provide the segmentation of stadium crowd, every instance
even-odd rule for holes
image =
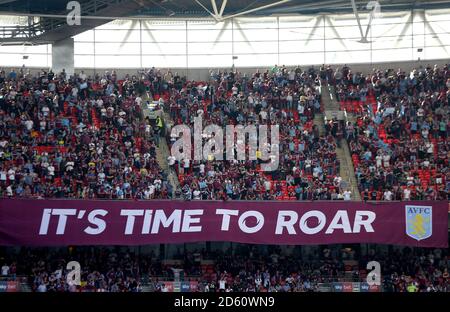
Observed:
[[[257,160],[250,160],[251,154],[246,145],[247,160],[224,161],[216,160],[213,155],[208,155],[208,159],[185,159],[178,161],[169,158],[169,163],[177,172],[182,188],[182,198],[190,200],[212,199],[231,200],[326,200],[344,199],[344,192],[339,175],[339,162],[336,157],[336,142],[332,136],[321,135],[317,126],[313,124],[315,114],[321,112],[321,99],[320,90],[321,78],[317,69],[311,68],[304,71],[298,67],[290,70],[285,67],[275,66],[269,70],[248,75],[235,71],[211,71],[210,82],[188,84],[180,90],[172,89],[168,95],[170,114],[176,125],[189,125],[194,134],[194,117],[202,116],[203,127],[213,124],[223,127],[229,125],[246,127],[264,125],[279,125],[279,145],[268,145],[268,149],[279,148],[279,161],[272,171],[261,171],[261,163],[268,163],[258,155],[261,145],[256,153]],[[173,144],[179,137],[174,132],[169,139],[169,145]],[[213,136],[203,136],[203,143],[212,140]],[[242,143],[237,140],[234,145],[236,151]],[[227,146],[224,139],[223,146]]]
[[[354,72],[347,66],[336,70],[331,81],[335,85],[337,96],[341,103],[341,108],[356,114],[358,118],[355,123],[348,122],[344,129],[353,157],[353,161],[362,197],[366,200],[441,200],[448,199],[450,184],[449,158],[450,146],[448,138],[449,130],[450,69],[448,65],[440,67],[436,65],[414,69],[410,72],[389,70],[375,70],[367,75]]]
[[[367,276],[366,263],[374,260],[379,261],[382,269],[381,290],[389,292],[450,292],[449,272],[450,260],[447,249],[436,249],[404,248],[380,252],[370,249],[369,254],[360,255],[350,248],[332,251],[325,247],[309,255],[289,256],[277,246],[263,252],[251,245],[243,244],[233,252],[197,250],[184,252],[174,256],[178,260],[177,264],[163,261],[152,252],[143,254],[134,251],[112,248],[96,248],[84,247],[64,249],[37,249],[23,248],[17,253],[10,253],[1,257],[2,265],[2,278],[14,279],[18,276],[28,276],[28,282],[34,292],[116,292],[167,291],[165,284],[176,279],[183,281],[195,282],[197,286],[195,291],[204,292],[285,292],[332,291],[322,286],[345,281],[364,282]],[[80,285],[69,284],[66,277],[69,272],[66,268],[68,261],[78,261],[81,266],[81,274]],[[206,265],[201,263],[206,259],[215,259]]]
[[[119,78],[114,70],[90,77],[83,72],[70,77],[64,71],[58,74],[43,71],[36,75],[30,74],[25,68],[7,73],[0,69],[0,196],[27,198],[153,199],[182,198],[186,200],[321,200],[352,199],[351,193],[339,175],[340,163],[336,156],[336,148],[344,137],[348,141],[361,195],[364,200],[439,200],[448,198],[450,183],[448,164],[449,143],[448,108],[450,73],[448,66],[419,68],[409,72],[375,70],[367,75],[355,73],[347,66],[334,69],[330,66],[304,69],[275,66],[268,70],[247,75],[238,71],[211,71],[209,81],[200,82],[188,81],[178,74],[153,68]],[[261,148],[256,151],[256,160],[220,161],[210,155],[204,160],[177,160],[170,154],[167,163],[177,174],[181,186],[175,189],[158,162],[156,155],[161,136],[166,138],[170,147],[179,137],[175,134],[170,136],[164,124],[145,117],[143,111],[149,100],[157,100],[156,109],[164,109],[171,117],[168,123],[193,127],[195,117],[202,116],[203,127],[214,124],[220,126],[279,125],[280,144],[265,144],[269,150],[279,149],[278,168],[272,171],[262,171]],[[321,111],[321,84],[327,80],[334,86],[342,108],[359,116],[356,122],[339,123],[335,120],[327,121],[324,135],[313,122],[315,115]],[[202,136],[202,143],[208,142],[212,137]]]
[[[0,195],[5,197],[38,198],[106,198],[117,199],[136,198],[141,199],[168,198],[171,194],[171,187],[156,160],[156,149],[159,128],[152,126],[149,120],[143,118],[143,101],[141,96],[148,87],[144,84],[156,79],[157,71],[149,71],[143,74],[144,78],[136,76],[127,76],[119,81],[114,71],[88,78],[84,72],[69,78],[64,72],[56,75],[52,72],[42,72],[38,75],[32,75],[23,68],[19,72],[0,73]]]

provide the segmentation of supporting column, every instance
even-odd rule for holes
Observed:
[[[52,69],[55,74],[60,73],[64,68],[69,77],[74,74],[74,38],[68,38],[63,40],[56,42],[52,44]]]

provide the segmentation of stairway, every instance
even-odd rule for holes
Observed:
[[[317,112],[314,117],[313,123],[318,127],[319,132],[320,136],[321,136],[325,135],[326,131],[325,130],[324,115],[321,113],[317,114]]]
[[[175,197],[176,190],[180,188],[180,184],[176,172],[169,167],[168,162],[168,156],[170,155],[170,151],[169,147],[165,138],[166,134],[164,130],[162,131],[159,146],[156,150],[156,155],[157,161],[159,165],[166,175],[169,183],[172,185],[172,198],[176,198]],[[169,114],[165,113],[161,110],[159,113],[160,117],[163,119],[166,130],[169,125],[173,124]],[[148,101],[154,101],[147,93],[142,96],[143,103],[146,103]],[[149,116],[149,109],[145,106],[143,109],[144,116]]]
[[[323,103],[326,103],[326,110],[329,111],[339,111],[340,109],[339,103],[336,99],[335,94],[334,87],[328,84],[326,84],[326,85],[322,87],[322,99]]]
[[[346,189],[350,189],[352,193],[352,200],[357,200],[357,201],[361,200],[361,196],[358,187],[358,183],[356,178],[353,164],[348,144],[346,140],[341,140],[341,147],[336,148],[336,155],[340,162],[340,175],[342,179],[347,185],[342,188]]]
[[[340,162],[340,176],[343,182],[343,189],[349,189],[352,193],[352,200],[361,200],[361,196],[360,194],[350,151],[347,140],[343,139],[340,144],[336,149],[336,156]],[[343,118],[349,121],[356,121],[355,116],[340,111],[339,104],[334,95],[334,87],[327,85],[322,88],[322,101],[324,108],[325,116],[329,119],[334,117]]]
[[[325,135],[325,126],[324,115],[321,111],[321,113],[315,113],[313,121],[314,125],[318,127],[319,133],[321,136]],[[323,86],[320,86],[319,89],[320,95],[321,93],[322,105],[324,100],[323,98],[324,96],[328,96],[330,95],[326,92],[325,91],[326,95],[324,95],[324,90]],[[293,113],[298,115],[297,111],[293,111],[295,112]]]
[[[168,160],[167,159],[170,154],[170,150],[164,136],[160,139],[159,149],[158,147],[157,150],[157,159],[158,163],[162,169],[166,174],[168,181],[172,186],[172,198],[174,198],[176,190],[180,188],[180,184],[177,175],[174,170],[171,169],[168,164]]]

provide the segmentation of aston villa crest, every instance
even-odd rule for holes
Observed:
[[[406,217],[406,234],[410,237],[419,241],[429,238],[432,234],[432,206],[426,206],[406,205],[405,209]]]

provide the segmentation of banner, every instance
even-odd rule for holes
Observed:
[[[198,288],[198,282],[196,281],[190,281],[190,292],[197,292]]]
[[[162,288],[165,288],[165,292],[197,292],[198,286],[198,282],[194,281],[172,282],[174,281],[160,281],[160,284],[165,286]]]
[[[404,245],[420,247],[448,247],[448,203],[444,201],[440,202],[425,202],[363,203],[340,201],[326,202],[268,202],[246,201],[217,202],[211,201],[99,201],[77,200],[25,200],[3,199],[0,203],[0,245],[39,246],[78,245],[135,245],[208,241],[226,241],[256,244],[282,244],[295,245],[353,243],[370,243]]]
[[[167,281],[163,281],[165,282],[162,282],[162,289],[161,287],[162,292],[174,292],[174,282]]]
[[[353,292],[353,286],[352,282],[344,282],[343,284],[342,282],[343,288],[343,292]]]
[[[189,292],[191,291],[191,287],[190,282],[181,282],[181,292]]]
[[[377,285],[370,285],[365,282],[332,282],[332,287],[330,291],[337,292],[381,292],[381,286]]]
[[[18,292],[19,290],[19,283],[16,281],[8,281],[7,284],[7,292]]]
[[[18,292],[19,290],[19,282],[15,281],[0,281],[0,292]]]
[[[332,288],[334,292],[343,292],[343,284],[339,282],[335,282],[334,284],[333,282],[333,286]]]

